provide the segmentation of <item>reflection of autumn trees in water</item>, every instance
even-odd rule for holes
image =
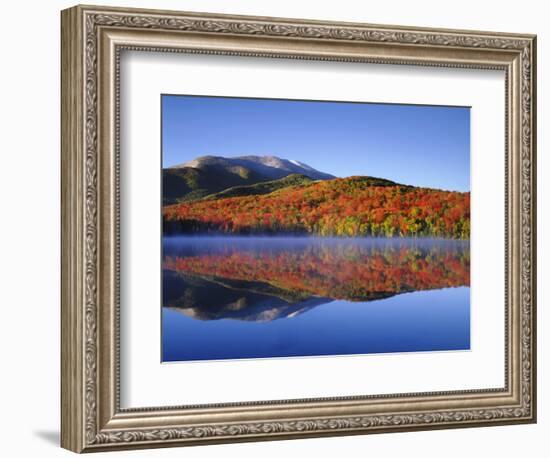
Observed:
[[[364,246],[351,244],[336,247],[319,245],[308,246],[301,250],[277,251],[262,250],[254,251],[228,249],[221,253],[213,253],[183,257],[165,256],[162,268],[167,270],[202,276],[266,283],[282,289],[317,296],[356,301],[377,293],[396,294],[404,292],[470,285],[470,266],[469,247],[462,245],[450,250],[448,245],[436,245],[428,248],[408,245],[397,246],[371,245]]]
[[[399,185],[387,186],[372,185],[372,177],[350,177],[285,188],[266,195],[257,195],[188,202],[164,207],[164,218],[165,230],[183,233],[204,232],[208,231],[235,234],[266,233],[306,233],[324,236],[354,237],[359,236],[421,236],[466,239],[470,238],[470,193],[453,192]]]

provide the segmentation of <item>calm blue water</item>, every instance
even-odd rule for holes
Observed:
[[[470,349],[469,242],[417,240],[341,239],[210,237],[178,237],[164,239],[162,334],[162,358],[163,362],[178,361],[381,353],[453,350]]]

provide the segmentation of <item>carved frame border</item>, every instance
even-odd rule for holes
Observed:
[[[536,286],[536,202],[535,163],[536,37],[529,35],[410,28],[252,17],[78,6],[62,12],[62,421],[62,446],[77,452],[114,449],[318,436],[528,422],[536,421],[536,330],[535,326]],[[517,307],[510,309],[511,331],[517,338],[518,348],[506,349],[511,359],[517,351],[518,371],[506,373],[508,398],[499,397],[498,390],[471,390],[471,399],[484,394],[488,407],[467,407],[466,392],[406,394],[391,396],[272,401],[226,405],[236,408],[227,416],[197,423],[181,421],[182,407],[124,410],[119,407],[118,346],[118,311],[103,304],[105,299],[118,303],[118,152],[118,118],[119,56],[122,49],[162,52],[191,52],[285,58],[504,69],[507,76],[507,161],[511,158],[517,173],[506,193],[507,207],[517,205],[519,228],[507,220],[505,227],[515,246],[506,267],[518,282]],[[303,51],[275,52],[269,46],[233,48],[240,39],[255,37],[301,44]],[[387,398],[409,401],[408,408],[357,413],[369,399],[381,401]],[[140,45],[134,34],[171,34],[182,41],[171,46]],[[315,406],[323,402],[331,405],[360,399],[363,405],[350,403],[350,415],[327,416]],[[281,410],[277,419],[254,418],[254,407],[274,404]],[[439,409],[417,411],[409,404],[420,397],[442,402]],[[215,36],[215,45],[204,49],[185,48],[185,38],[191,36],[198,42]],[[347,55],[329,46],[352,42],[367,46],[368,50],[349,48]],[[111,84],[112,103],[104,102],[101,90]],[[516,396],[508,389],[509,373],[517,379]],[[225,406],[192,406],[191,411],[221,409]],[[118,39],[109,36],[114,31],[128,34]],[[105,160],[100,151],[110,153],[112,160]],[[246,408],[248,414],[240,417],[239,407]],[[115,170],[109,183],[102,178]],[[225,37],[232,42],[222,47]],[[116,119],[104,119],[113,113]],[[111,139],[104,144],[103,135]]]

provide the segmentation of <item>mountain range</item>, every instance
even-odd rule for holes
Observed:
[[[229,188],[252,186],[259,183],[272,182],[272,186],[266,186],[252,190],[251,194],[260,194],[293,184],[299,181],[326,180],[335,179],[333,175],[319,171],[305,164],[298,161],[284,159],[274,156],[261,156],[249,155],[230,158],[218,156],[202,156],[182,164],[163,169],[163,201],[164,205],[201,199],[213,194],[223,191],[227,191],[229,195],[235,195]],[[276,183],[277,180],[283,179],[292,175],[296,175],[293,180]],[[248,193],[247,189],[241,189],[240,192]]]

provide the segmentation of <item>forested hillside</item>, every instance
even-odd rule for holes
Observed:
[[[268,194],[214,198],[165,206],[163,212],[165,232],[193,233],[202,232],[237,234],[308,234],[322,236],[383,236],[387,237],[402,236],[412,237],[423,236],[468,239],[470,235],[470,193],[464,193],[400,185],[387,180],[362,176],[310,182],[285,187]]]

